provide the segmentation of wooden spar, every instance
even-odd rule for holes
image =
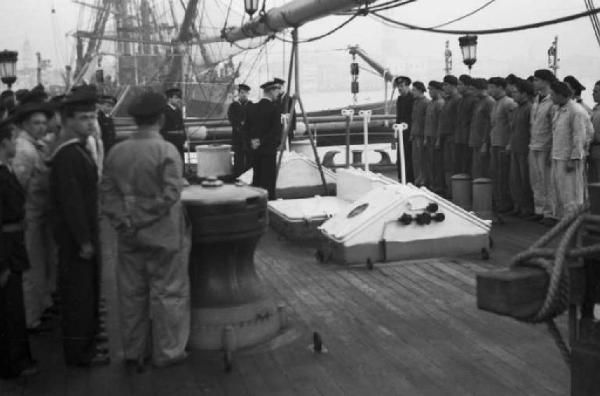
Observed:
[[[368,54],[357,45],[353,46],[349,46],[348,48],[350,55],[358,55],[362,59],[382,77],[386,81],[391,81],[395,78],[389,71],[388,69],[369,56]]]
[[[338,12],[376,2],[377,0],[295,0],[278,7],[272,8],[262,17],[252,19],[240,27],[232,28],[226,31],[220,36],[209,37],[200,41],[206,43],[220,41],[224,41],[233,42],[250,38],[266,36],[276,33],[289,28],[296,28],[308,22],[328,16]]]

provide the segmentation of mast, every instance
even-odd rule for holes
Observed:
[[[186,43],[192,39],[192,33],[193,25],[197,12],[197,8],[199,0],[189,0],[186,6],[185,13],[178,35],[173,44],[173,51],[171,57],[171,62],[168,74],[167,75],[167,83],[173,83],[181,80],[183,76],[183,71],[184,51]]]
[[[104,33],[107,21],[110,14],[110,11],[112,0],[102,0],[102,5],[96,15],[94,26],[93,35],[90,37],[85,54],[81,55],[83,51],[78,48],[77,53],[78,54],[77,65],[75,73],[76,75],[80,73],[84,65],[85,65],[92,61],[93,57],[98,51],[102,42],[101,38]],[[78,37],[78,45],[80,45],[80,40]]]

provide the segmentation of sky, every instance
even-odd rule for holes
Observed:
[[[454,62],[453,74],[466,73],[467,69],[462,63],[457,36],[403,30],[385,26],[370,17],[359,17],[347,26],[328,38],[313,43],[301,45],[302,77],[311,80],[315,72],[348,73],[350,57],[343,49],[352,44],[357,44],[395,73],[411,75],[415,79],[429,80],[442,78],[444,43],[449,40]],[[505,75],[511,72],[524,76],[531,75],[534,69],[547,67],[547,50],[555,36],[559,37],[560,77],[572,73],[588,86],[587,94],[591,93],[593,83],[600,78],[600,46],[595,37],[588,17],[576,21],[528,31],[479,37],[478,59],[471,74],[480,76]],[[53,66],[61,67],[72,60],[74,41],[69,36],[77,27],[80,6],[69,0],[0,0],[0,48],[21,50],[25,40],[29,41],[33,53],[40,51],[44,59],[50,59]],[[475,15],[450,25],[447,29],[474,29],[512,26],[560,17],[585,10],[584,2],[580,0],[498,0]],[[437,25],[462,15],[484,4],[488,0],[418,0],[413,3],[384,13],[390,17],[416,25],[427,26]],[[273,74],[284,75],[283,59],[284,43],[272,42],[267,51],[270,63],[282,67],[260,68],[260,72],[253,73],[253,85]],[[329,30],[343,21],[345,17],[328,17],[301,27],[300,36],[306,38]],[[287,2],[286,0],[267,0],[267,8]],[[360,77],[367,83],[377,78],[368,74]],[[228,4],[228,0],[203,0],[224,4]],[[250,65],[245,65],[241,71],[249,71]],[[245,59],[253,59],[251,53]],[[600,0],[595,2],[600,8]],[[285,49],[289,55],[289,46]]]

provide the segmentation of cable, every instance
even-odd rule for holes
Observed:
[[[363,16],[366,12],[381,11],[386,10],[394,8],[411,3],[417,0],[392,0],[375,6],[371,6],[368,8],[364,8],[362,12]],[[339,12],[334,15],[351,15],[355,13],[357,9],[352,10]]]
[[[598,43],[600,44],[600,23],[599,23],[597,15],[590,15],[590,19],[595,36]],[[584,0],[584,2],[588,11],[594,8],[594,6],[592,2],[592,0]]]
[[[504,33],[532,29],[561,23],[570,21],[600,13],[600,9],[594,9],[592,10],[570,15],[556,19],[539,22],[511,27],[479,30],[453,30],[430,28],[418,26],[398,21],[375,12],[370,13],[383,21],[388,22],[393,25],[402,27],[406,29],[424,31],[433,33],[450,34],[467,34],[480,35]]]
[[[360,13],[356,13],[339,25],[333,29],[323,34],[307,39],[303,40],[299,40],[298,43],[307,43],[316,41],[324,38],[333,34],[339,30],[344,27],[357,17]],[[293,40],[289,40],[284,38],[277,35],[274,35],[275,38],[281,41],[289,43],[294,43]]]
[[[440,28],[459,21],[473,15],[487,7],[496,1],[497,0],[491,0],[489,1],[478,8],[462,16],[449,21],[432,27],[433,28],[435,29]]]

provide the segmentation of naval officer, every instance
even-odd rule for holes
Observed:
[[[185,144],[188,140],[185,128],[182,106],[183,106],[182,95],[181,89],[177,88],[171,88],[165,91],[165,94],[167,98],[167,103],[164,109],[164,122],[160,132],[165,140],[173,144],[177,149],[179,153],[183,164],[185,164],[184,154],[185,150]]]
[[[238,84],[238,98],[232,102],[228,109],[227,116],[232,128],[232,149],[234,153],[234,173],[237,178],[253,165],[249,162],[249,157],[250,145],[245,126],[248,108],[252,106],[252,102],[248,98],[250,90],[249,86],[245,84]]]

